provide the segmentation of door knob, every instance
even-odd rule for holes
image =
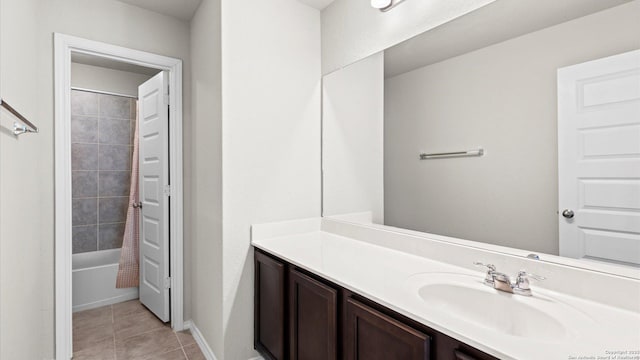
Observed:
[[[142,206],[142,202],[135,203],[135,201],[132,205],[133,208],[142,208],[143,204]]]
[[[569,209],[565,209],[562,213],[562,216],[568,219],[570,219],[574,217],[574,211],[573,211]]]

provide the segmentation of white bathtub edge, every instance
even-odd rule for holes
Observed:
[[[106,299],[90,303],[82,304],[73,306],[73,312],[77,312],[114,304],[122,302],[131,300],[138,299],[139,294],[138,288],[132,288],[124,294]]]

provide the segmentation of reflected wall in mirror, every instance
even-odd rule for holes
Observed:
[[[628,266],[640,266],[640,0],[630,1],[533,1],[498,0],[476,11],[323,77],[323,216],[330,216],[371,211],[374,223],[536,252]],[[467,151],[484,149],[482,156],[452,156],[422,159],[419,154]]]

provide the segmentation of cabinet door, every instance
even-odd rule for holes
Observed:
[[[346,333],[345,354],[347,360],[428,360],[430,356],[430,337],[425,334],[379,312],[353,299],[346,299]]]
[[[272,360],[284,360],[286,348],[285,317],[285,265],[282,263],[266,255],[256,251],[255,254],[255,315],[254,344],[256,349]]]
[[[434,335],[433,347],[435,358],[439,360],[498,360],[498,359],[481,351],[463,343],[455,339],[440,333]]]
[[[474,357],[463,352],[459,350],[454,350],[454,352],[455,360],[479,360],[478,358]]]
[[[291,270],[289,276],[289,297],[290,342],[290,359],[295,360],[337,360],[337,290],[330,287],[306,275],[295,270]]]

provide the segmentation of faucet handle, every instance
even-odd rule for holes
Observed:
[[[484,280],[485,284],[490,285],[488,286],[493,286],[494,282],[494,277],[493,275],[496,270],[496,269],[495,265],[491,264],[486,264],[479,262],[474,262],[473,264],[477,266],[482,266],[487,268],[488,269]]]
[[[474,262],[473,264],[477,266],[480,266],[488,268],[489,271],[496,271],[496,269],[495,265],[491,264],[486,264],[479,262]]]
[[[516,280],[514,287],[514,293],[516,293],[527,296],[531,296],[532,295],[530,287],[529,278],[540,281],[546,279],[545,277],[538,275],[526,272],[524,269],[518,272]]]
[[[528,272],[524,270],[522,270],[518,272],[517,279],[526,279],[530,278],[539,281],[546,280],[546,277],[545,277],[531,273]]]

